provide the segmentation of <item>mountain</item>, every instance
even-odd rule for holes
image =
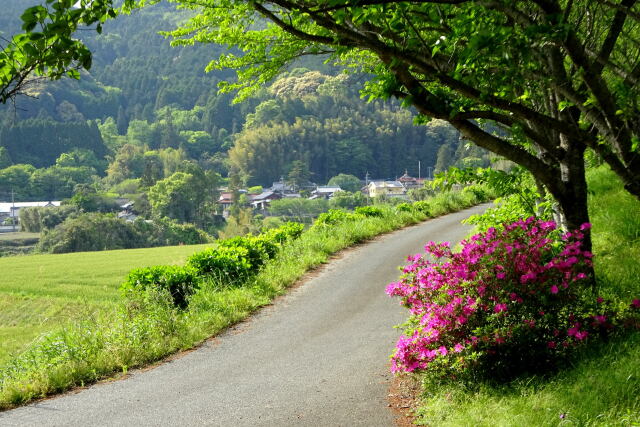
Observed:
[[[324,65],[321,58],[305,59],[251,98],[241,104],[232,104],[232,95],[218,93],[217,82],[234,77],[233,72],[227,70],[204,73],[207,62],[227,48],[213,45],[174,47],[158,32],[171,29],[189,16],[187,11],[176,11],[172,5],[158,4],[105,23],[102,35],[89,30],[79,34],[94,54],[93,67],[78,80],[38,81],[29,88],[31,96],[18,99],[17,104],[0,107],[0,199],[16,181],[4,180],[1,168],[17,164],[28,164],[38,169],[60,166],[60,157],[67,153],[88,151],[96,155],[89,164],[79,162],[87,155],[76,155],[73,166],[95,168],[89,182],[109,187],[127,180],[142,178],[151,158],[164,158],[163,171],[143,180],[149,185],[177,169],[166,165],[168,157],[192,162],[226,176],[230,168],[239,172],[249,183],[265,185],[287,173],[293,161],[303,161],[316,182],[324,182],[341,172],[389,179],[407,172],[417,175],[418,161],[424,170],[461,161],[466,156],[455,130],[437,121],[426,126],[413,126],[415,114],[401,108],[396,101],[367,103],[360,99],[359,89],[367,76],[343,75],[341,70]],[[20,29],[19,15],[33,0],[5,0],[0,18],[0,34],[5,38]],[[23,191],[22,197],[36,197],[34,192]],[[486,164],[486,155],[480,152],[478,159]],[[61,196],[69,194],[70,183]]]

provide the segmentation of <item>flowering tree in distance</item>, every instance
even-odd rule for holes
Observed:
[[[190,21],[171,33],[177,44],[218,43],[241,49],[241,54],[229,53],[213,60],[208,69],[227,67],[238,69],[238,80],[224,85],[223,90],[238,90],[240,99],[278,74],[283,68],[300,56],[324,54],[374,76],[364,91],[372,98],[398,97],[421,113],[421,119],[434,118],[445,120],[476,144],[525,167],[557,200],[568,228],[575,229],[588,220],[584,159],[585,149],[590,148],[622,179],[628,192],[640,198],[640,113],[637,100],[640,74],[640,7],[636,0],[281,0],[261,1],[215,0],[173,0],[180,5],[198,11]],[[113,14],[110,0],[83,1],[74,9],[74,0],[46,0],[57,7],[47,15],[45,7],[24,14],[26,32],[5,48],[0,59],[0,101],[5,101],[17,93],[29,72],[57,78],[74,66],[88,67],[91,61],[83,45],[70,38],[78,23],[99,23]],[[60,44],[51,36],[61,32],[67,42]],[[46,25],[51,19],[63,24],[53,27]],[[124,6],[133,6],[133,0],[127,0]],[[485,127],[481,123],[490,122],[495,126]]]

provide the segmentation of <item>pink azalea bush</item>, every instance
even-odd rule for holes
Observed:
[[[591,291],[592,254],[582,248],[584,233],[591,226],[585,223],[580,229],[560,235],[554,222],[538,220],[532,217],[478,234],[462,242],[462,251],[453,253],[448,243],[429,242],[424,248],[434,261],[423,255],[410,256],[400,281],[388,285],[387,292],[390,296],[398,296],[411,313],[404,335],[399,339],[392,360],[392,370],[410,372],[417,370],[426,370],[444,377],[473,377],[506,378],[526,372],[539,372],[553,366],[574,348],[595,335],[607,334],[618,321],[613,305],[596,299]]]

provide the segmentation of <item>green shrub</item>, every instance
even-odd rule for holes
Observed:
[[[401,203],[395,207],[396,211],[401,212],[410,212],[414,209],[412,205],[408,203]]]
[[[381,208],[373,206],[363,206],[359,207],[356,207],[355,212],[357,214],[368,217],[382,217],[384,216],[384,212]]]
[[[121,286],[121,289],[125,294],[129,292],[142,291],[152,288],[162,289],[169,292],[175,306],[183,309],[187,307],[188,303],[188,297],[194,293],[200,286],[200,279],[196,271],[192,268],[188,267],[165,265],[135,269],[130,272],[125,281]]]
[[[304,230],[304,225],[300,223],[292,222],[288,222],[283,225],[277,228],[269,230],[262,234],[262,235],[271,240],[277,243],[282,244],[290,240],[298,239]]]
[[[232,238],[219,241],[218,248],[244,248],[247,252],[247,259],[252,269],[256,269],[262,266],[270,257],[269,253],[275,253],[278,247],[274,247],[275,243],[270,242],[267,238],[261,238],[253,236],[238,236]]]
[[[342,222],[350,220],[355,219],[355,215],[351,213],[341,210],[335,209],[331,209],[326,212],[319,215],[314,224],[315,226],[322,225],[335,225]]]
[[[431,206],[429,202],[430,201],[418,201],[413,203],[413,208],[426,215],[430,215],[432,210]]]
[[[248,277],[252,272],[252,267],[249,258],[249,251],[245,248],[241,246],[220,246],[215,248],[211,248],[194,254],[188,258],[187,265],[195,269],[199,274],[204,275],[213,276],[228,284],[239,284],[243,278]]]
[[[475,185],[470,185],[462,189],[462,193],[471,195],[475,196],[476,202],[481,202],[485,201],[489,199],[488,190],[482,185],[474,184]]]

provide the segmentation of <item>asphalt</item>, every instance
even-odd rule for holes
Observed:
[[[389,372],[389,356],[400,332],[393,327],[406,319],[406,310],[384,293],[386,284],[397,279],[406,255],[421,252],[426,241],[457,241],[466,235],[470,228],[459,223],[464,217],[483,211],[485,205],[435,219],[380,237],[372,242],[347,251],[325,266],[320,272],[256,315],[195,350],[151,369],[132,372],[126,379],[100,383],[85,389],[9,411],[0,413],[0,426],[296,426],[394,426],[394,414],[389,410],[386,399],[392,376]]]

